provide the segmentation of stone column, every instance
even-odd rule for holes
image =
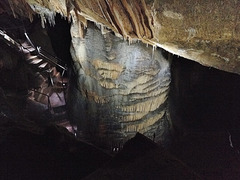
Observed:
[[[140,42],[133,42],[125,41],[121,38],[115,36],[110,32],[101,30],[92,24],[89,24],[83,39],[78,36],[78,27],[73,23],[71,31],[72,41],[71,53],[75,63],[75,67],[78,73],[78,90],[73,90],[69,93],[72,106],[72,116],[77,123],[79,133],[92,143],[110,146],[113,144],[120,144],[132,137],[138,132],[142,133],[152,139],[165,141],[169,128],[169,123],[166,117],[168,92],[170,81],[170,62],[164,58],[160,49],[155,49]]]

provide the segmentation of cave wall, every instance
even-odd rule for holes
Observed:
[[[169,128],[169,123],[166,117],[166,103],[170,80],[170,62],[164,58],[160,49],[153,51],[153,47],[148,47],[144,44],[140,42],[136,42],[130,44],[122,39],[115,36],[110,32],[102,34],[100,30],[92,24],[88,26],[85,36],[83,39],[76,34],[78,28],[73,24],[71,29],[72,41],[71,53],[75,62],[75,66],[78,72],[78,91],[73,92],[69,92],[71,100],[70,104],[74,104],[72,114],[76,114],[77,122],[79,123],[78,130],[84,137],[88,137],[92,141],[103,141],[103,143],[115,141],[122,142],[134,136],[137,131],[144,134],[152,139],[165,141]]]
[[[31,20],[34,13],[39,14],[42,19],[42,24],[48,20],[51,24],[55,24],[54,17],[56,12],[65,17],[78,19],[79,33],[82,36],[84,28],[86,28],[88,20],[98,23],[114,31],[116,35],[120,35],[129,40],[134,39],[138,39],[145,43],[161,47],[172,53],[198,62],[203,65],[217,68],[226,71],[240,73],[239,65],[240,51],[239,47],[240,33],[240,2],[236,0],[231,1],[227,0],[218,1],[220,0],[205,1],[197,0],[194,1],[190,0],[183,1],[177,0],[152,0],[130,1],[123,0],[119,1],[113,0],[101,0],[97,1],[93,0],[67,0],[69,1],[62,0],[58,1],[54,0],[50,1],[40,0],[21,0],[21,4],[16,0],[9,1],[9,4],[4,0],[2,4],[4,8],[0,9],[2,11],[12,12],[15,16],[28,16]]]
[[[137,38],[141,40],[145,43],[149,43],[163,48],[174,54],[196,61],[204,65],[213,67],[227,71],[239,73],[239,58],[240,51],[239,47],[240,29],[240,5],[239,1],[220,1],[216,0],[210,1],[203,1],[199,0],[194,2],[190,0],[186,1],[171,0],[129,1],[121,1],[98,1],[98,3],[94,1],[77,1],[74,7],[81,10],[80,15],[89,19],[107,26],[131,41],[131,38]]]

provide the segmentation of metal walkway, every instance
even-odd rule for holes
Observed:
[[[44,79],[43,83],[39,89],[30,89],[29,91],[33,93],[34,99],[38,102],[44,104],[48,106],[48,110],[52,113],[52,121],[57,122],[63,121],[67,121],[66,105],[65,96],[65,91],[67,87],[68,79],[63,77],[63,76],[67,69],[66,65],[61,65],[64,64],[62,60],[52,55],[45,50],[38,46],[35,46],[33,42],[30,39],[27,33],[23,33],[26,39],[21,44],[19,41],[15,40],[11,37],[4,31],[0,29],[0,40],[4,41],[7,45],[14,49],[24,57],[26,61],[30,66],[34,73],[35,73],[36,77],[40,75]],[[50,101],[51,97],[53,100],[53,95],[55,95],[54,103]],[[61,73],[57,71],[56,67],[60,68],[62,71]],[[64,97],[60,97],[62,93]],[[58,63],[61,62],[61,64]]]
[[[26,41],[22,43],[20,43],[15,40],[8,35],[7,34],[5,31],[1,30],[0,31],[0,39],[1,39],[7,44],[11,47],[15,49],[19,52],[22,53],[29,64],[32,64],[40,70],[42,71],[46,71],[50,70],[51,67],[58,67],[62,69],[63,71],[62,75],[67,69],[66,65],[64,66],[58,63],[58,62],[62,62],[62,60],[52,55],[45,50],[38,46],[35,46],[27,34],[28,33],[24,33],[25,37],[26,37]]]

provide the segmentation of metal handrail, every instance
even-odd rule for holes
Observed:
[[[29,90],[37,93],[38,93],[42,95],[47,96],[48,100],[48,109],[52,110],[52,108],[50,100],[50,96],[47,94],[34,90],[36,89],[31,89],[33,90]]]
[[[41,47],[35,46],[34,45],[32,41],[30,39],[26,32],[24,34],[26,38],[30,45],[34,48],[37,53],[37,55],[38,55],[43,58],[50,63],[55,65],[56,66],[57,66],[62,69],[64,70],[62,71],[67,71],[67,67],[65,65],[65,67],[59,64],[53,60],[51,59],[55,59],[57,61],[63,62],[62,60],[56,57],[55,57],[49,53],[45,50],[41,49]],[[17,48],[21,50],[23,49],[21,48],[27,49],[29,49],[22,46],[22,45],[6,34],[6,32],[2,30],[0,30],[0,34],[3,38],[9,42]]]
[[[66,68],[52,60],[53,59],[55,59],[57,61],[61,61],[62,63],[62,60],[58,58],[55,57],[46,51],[41,49],[42,48],[37,46],[36,48],[30,39],[26,32],[24,34],[31,46],[37,51],[38,55],[39,55],[44,58],[51,63],[59,67],[65,71],[68,69]],[[47,55],[43,54],[45,53],[49,55]],[[50,56],[51,56],[51,58],[47,57]]]

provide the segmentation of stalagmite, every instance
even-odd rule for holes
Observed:
[[[166,105],[166,100],[168,96],[168,89],[170,81],[170,77],[169,62],[161,56],[161,51],[154,46],[153,48],[147,47],[141,42],[138,43],[129,38],[127,42],[120,38],[113,36],[110,32],[102,33],[102,28],[95,27],[93,24],[89,24],[85,37],[81,40],[76,38],[72,29],[72,55],[75,59],[76,68],[81,66],[82,73],[78,76],[79,89],[83,89],[78,95],[78,99],[72,98],[75,101],[71,103],[76,105],[77,109],[81,111],[81,118],[75,120],[79,124],[78,129],[84,138],[96,144],[100,143],[108,146],[108,142],[123,142],[134,136],[136,132],[140,132],[150,137],[155,133],[157,136],[156,140],[163,139],[163,137],[169,129],[161,124],[168,124],[165,115],[167,110]],[[112,59],[108,57],[115,53]],[[71,28],[75,28],[74,23]],[[154,57],[152,55],[154,49]]]

